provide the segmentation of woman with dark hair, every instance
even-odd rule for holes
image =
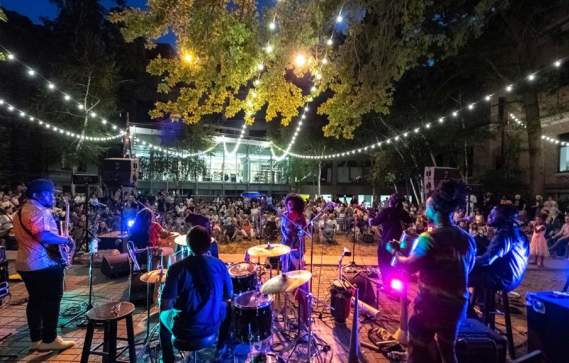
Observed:
[[[206,338],[215,334],[220,334],[220,328],[227,316],[227,302],[233,294],[232,282],[226,266],[223,262],[209,254],[211,243],[211,235],[205,227],[197,225],[192,228],[188,234],[187,238],[192,254],[184,259],[173,264],[168,271],[161,297],[161,340],[163,344],[163,362],[174,362],[174,356],[169,340],[171,333],[177,339],[189,341]]]
[[[459,325],[465,317],[469,295],[468,288],[468,276],[474,265],[476,250],[474,239],[452,222],[453,211],[465,202],[465,188],[462,182],[451,180],[443,181],[426,203],[426,217],[434,223],[433,231],[422,233],[415,242],[408,257],[397,254],[397,263],[411,273],[419,272],[419,289],[414,302],[414,311],[409,320],[409,334],[408,363],[425,362],[457,362],[454,346]]]
[[[285,272],[292,270],[297,270],[304,269],[304,261],[305,241],[304,234],[307,223],[304,213],[305,202],[298,194],[289,194],[285,200],[285,206],[286,210],[281,220],[281,229],[282,243],[290,247],[291,251],[289,255],[282,256],[282,271]]]
[[[165,239],[174,235],[174,234],[164,229],[155,219],[153,211],[147,208],[143,208],[137,213],[135,221],[129,232],[129,241],[133,241],[135,246],[139,249],[149,247],[160,247],[160,239]]]

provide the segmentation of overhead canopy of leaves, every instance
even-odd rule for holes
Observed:
[[[243,111],[246,122],[253,122],[255,113],[263,111],[267,120],[278,120],[285,126],[297,115],[301,106],[320,92],[327,91],[326,98],[317,111],[329,119],[324,131],[326,136],[352,138],[364,115],[372,113],[388,114],[392,103],[393,85],[408,69],[429,58],[440,59],[452,54],[471,38],[478,35],[496,0],[462,0],[434,1],[418,0],[398,1],[386,0],[322,1],[290,0],[276,3],[274,7],[259,14],[255,0],[152,0],[145,10],[131,9],[111,14],[112,21],[123,24],[123,34],[128,42],[142,36],[151,44],[170,30],[175,34],[179,57],[167,59],[158,57],[149,64],[148,71],[161,77],[160,92],[168,95],[168,99],[156,103],[152,116],[174,115],[193,125],[205,116],[218,113],[231,118]],[[336,24],[334,20],[341,9],[347,27],[338,27],[332,48],[325,45]],[[307,66],[295,70],[292,61],[297,51],[306,54]],[[274,35],[266,28],[269,19],[276,19],[278,28]],[[192,62],[183,62],[182,57],[190,53]],[[275,49],[269,54],[264,50],[268,43]],[[315,78],[316,73],[323,74],[322,81]],[[306,92],[315,84],[316,92]],[[257,69],[260,63],[265,66],[262,72]],[[255,90],[253,84],[257,78],[259,82]],[[323,65],[322,58],[331,61]]]

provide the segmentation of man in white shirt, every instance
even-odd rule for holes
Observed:
[[[75,343],[71,341],[66,341],[56,334],[61,301],[63,294],[64,267],[49,256],[47,246],[66,245],[73,241],[60,235],[51,210],[55,206],[54,185],[49,179],[36,179],[29,184],[27,191],[28,199],[21,209],[14,217],[14,232],[18,245],[18,252],[16,260],[16,268],[23,280],[29,295],[26,311],[32,350],[47,351],[60,351],[72,347]]]

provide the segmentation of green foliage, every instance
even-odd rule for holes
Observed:
[[[111,14],[112,21],[123,24],[123,34],[128,42],[143,36],[151,47],[155,40],[170,30],[176,35],[179,57],[166,59],[158,57],[149,64],[147,71],[163,79],[157,90],[169,96],[169,100],[157,102],[151,117],[172,115],[192,124],[198,123],[204,116],[219,113],[231,118],[243,111],[246,122],[251,123],[255,113],[264,110],[268,121],[278,119],[285,126],[298,114],[299,107],[318,93],[328,90],[329,96],[317,111],[330,121],[324,128],[326,136],[352,138],[365,115],[372,113],[388,114],[393,101],[394,83],[409,69],[428,57],[444,58],[456,51],[471,38],[478,35],[485,22],[485,15],[496,1],[443,1],[434,2],[422,0],[396,1],[387,0],[321,1],[290,0],[279,2],[265,14],[257,14],[255,0],[218,1],[192,0],[154,0],[145,10],[131,9]],[[324,44],[334,26],[334,20],[341,6],[349,21],[348,29],[335,38],[336,45],[332,50]],[[322,82],[316,82],[317,91],[309,94],[300,86],[317,73],[323,74]],[[307,67],[295,70],[292,60],[298,51],[307,54]],[[278,14],[278,31],[272,37],[266,27],[267,19],[272,19]],[[191,54],[192,62],[183,63],[184,51]],[[268,55],[263,51],[269,41],[274,51]],[[260,82],[254,94],[251,86],[258,76]],[[266,67],[261,73],[256,69],[260,62]],[[325,65],[320,61],[325,57],[332,61]]]
[[[3,10],[0,7],[0,22],[7,22],[7,17]],[[0,51],[0,61],[4,61],[6,56],[4,53],[5,52]]]

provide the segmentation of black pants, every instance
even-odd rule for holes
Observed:
[[[465,318],[466,302],[459,304],[445,304],[435,299],[423,298],[418,296],[415,301],[414,311],[409,320],[409,326],[408,363],[457,363],[457,359],[455,351],[455,342],[460,322]]]
[[[18,271],[24,282],[29,295],[26,311],[31,342],[42,340],[46,343],[54,341],[57,336],[57,326],[63,292],[63,287],[64,273],[62,267],[54,267],[33,271]]]

